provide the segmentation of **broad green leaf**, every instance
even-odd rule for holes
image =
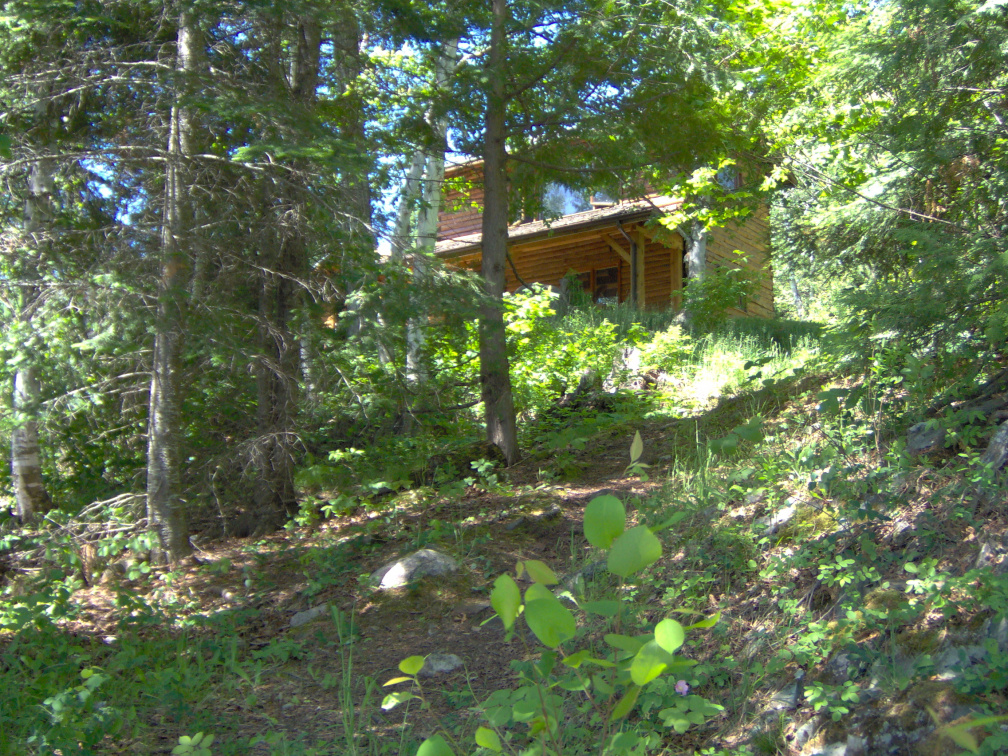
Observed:
[[[591,686],[588,678],[583,679],[575,677],[564,678],[557,684],[560,689],[570,692],[581,692],[589,690]]]
[[[610,722],[615,721],[628,715],[633,708],[640,694],[640,687],[631,684],[614,708],[610,716]]]
[[[542,562],[537,560],[527,560],[524,562],[525,570],[534,582],[546,585],[556,585],[559,581],[552,569]]]
[[[389,680],[384,683],[382,687],[385,687],[408,681],[413,681],[415,678],[411,676],[399,676],[401,677],[396,677]]]
[[[643,442],[639,431],[637,431],[631,445],[630,456],[631,464],[635,463],[640,457],[643,451]]]
[[[585,601],[580,604],[581,608],[588,613],[595,614],[606,617],[614,617],[619,613],[621,602],[617,600],[598,600],[596,601]]]
[[[735,428],[733,432],[742,439],[751,443],[756,443],[763,439],[762,429],[763,421],[762,417],[756,416],[746,423]]]
[[[630,637],[623,635],[609,633],[604,636],[605,642],[611,646],[630,654],[636,654],[647,641],[646,639]]]
[[[381,706],[382,709],[387,711],[393,709],[401,703],[414,699],[417,696],[407,691],[397,691],[387,695],[383,700]]]
[[[677,733],[684,734],[689,728],[691,723],[684,715],[683,711],[679,709],[666,709],[659,712],[659,716],[663,719],[663,726],[674,728]]]
[[[584,535],[591,545],[597,548],[606,549],[610,547],[615,539],[625,531],[626,514],[624,505],[619,499],[611,495],[602,495],[592,499],[586,507],[584,515]]]
[[[501,743],[499,737],[496,732],[488,728],[480,726],[475,733],[475,742],[480,746],[499,753],[502,749]]]
[[[402,660],[399,664],[399,670],[408,675],[415,676],[424,665],[425,657],[423,656],[412,656]]]
[[[719,439],[710,440],[709,445],[712,451],[730,454],[737,450],[739,437],[732,433],[724,437]]]
[[[521,604],[521,594],[518,585],[509,575],[503,574],[496,579],[491,594],[491,605],[500,618],[509,634],[513,627]]]
[[[656,536],[645,526],[641,525],[626,531],[613,542],[609,552],[607,563],[609,571],[621,577],[626,578],[658,560],[662,554],[662,547]]]
[[[543,585],[536,583],[527,589],[525,596],[525,620],[531,630],[542,643],[550,648],[556,648],[564,641],[574,636],[576,632],[576,622],[572,613]]]
[[[422,742],[415,756],[454,756],[454,753],[448,744],[441,735],[435,735]]]
[[[685,632],[681,624],[675,620],[667,618],[659,622],[655,627],[655,642],[664,650],[670,654],[672,654],[681,647],[685,639]]]
[[[609,752],[616,753],[629,753],[641,741],[641,737],[635,732],[631,731],[627,731],[616,734],[612,739]]]
[[[686,627],[687,630],[694,629],[703,629],[712,627],[720,620],[721,612],[719,611],[710,617],[692,624]]]
[[[583,649],[575,653],[567,656],[562,661],[565,665],[574,669],[577,669],[585,659],[589,657],[590,653],[589,649]]]
[[[639,650],[633,660],[630,670],[631,678],[636,685],[642,686],[661,675],[673,659],[672,655],[667,652],[655,641],[649,641]]]

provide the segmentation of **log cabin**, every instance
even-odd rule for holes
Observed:
[[[541,283],[559,287],[566,276],[574,274],[596,303],[630,302],[647,309],[681,308],[683,286],[689,282],[683,234],[663,228],[653,221],[680,206],[681,200],[656,194],[636,201],[611,201],[600,197],[564,203],[564,187],[554,187],[560,202],[552,202],[556,219],[522,221],[509,227],[509,254],[513,265],[506,267],[506,291],[514,291],[523,283]],[[482,165],[475,161],[446,169],[445,190],[440,212],[435,255],[449,264],[478,271],[481,264],[481,241]],[[706,269],[735,265],[736,249],[747,256],[747,266],[761,273],[755,296],[729,312],[733,315],[773,316],[774,312],[773,289],[769,263],[767,214],[764,208],[743,221],[710,231],[706,247]]]

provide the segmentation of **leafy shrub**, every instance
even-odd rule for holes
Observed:
[[[657,369],[670,373],[680,369],[692,359],[695,346],[689,334],[685,333],[680,325],[672,325],[667,329],[654,335],[651,340],[640,345],[642,367]]]
[[[511,639],[520,616],[531,634],[542,644],[538,662],[519,663],[519,685],[513,690],[497,690],[478,708],[488,726],[480,726],[474,735],[478,746],[500,753],[504,743],[524,736],[515,729],[523,725],[525,738],[538,742],[536,752],[567,753],[580,747],[574,740],[595,740],[601,753],[634,754],[661,741],[648,727],[623,727],[626,720],[639,705],[641,714],[656,712],[663,726],[682,733],[720,712],[724,708],[690,692],[687,680],[670,681],[686,673],[695,662],[678,655],[689,630],[714,626],[718,616],[684,627],[672,618],[661,619],[649,632],[634,635],[624,634],[624,626],[635,613],[627,601],[616,596],[591,601],[551,589],[560,581],[550,568],[535,559],[517,563],[515,578],[508,573],[496,578],[490,601]],[[592,545],[607,552],[608,572],[625,580],[660,559],[663,546],[647,526],[626,527],[626,512],[620,499],[605,494],[590,501],[584,515],[584,535]],[[424,698],[419,676],[425,657],[415,656],[403,660],[398,667],[403,674],[386,682],[386,686],[409,682],[417,692],[402,690],[387,695],[382,707],[388,709],[415,698]],[[448,729],[427,739],[417,753],[449,756],[460,749]],[[604,652],[586,640],[587,621],[603,622],[611,632],[603,634]],[[585,617],[580,624],[569,605],[574,604]],[[514,578],[531,580],[524,593]]]
[[[693,326],[700,331],[713,331],[726,322],[731,309],[744,309],[746,302],[753,297],[758,281],[758,276],[746,267],[747,258],[736,252],[737,258],[735,262],[739,267],[722,266],[711,271],[701,280],[691,280],[683,291],[684,309],[689,313]]]
[[[549,406],[567,389],[577,385],[582,374],[588,370],[600,377],[605,377],[612,371],[614,359],[622,345],[615,325],[606,319],[596,325],[577,330],[567,330],[555,316],[554,306],[557,295],[546,287],[533,287],[532,291],[514,293],[505,296],[505,319],[507,328],[512,388],[517,413],[536,413]]]

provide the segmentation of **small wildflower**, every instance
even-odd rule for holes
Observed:
[[[687,695],[689,691],[689,686],[685,680],[679,680],[675,686],[675,691],[683,696]]]

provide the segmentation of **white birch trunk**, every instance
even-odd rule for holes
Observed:
[[[15,496],[16,515],[24,522],[31,520],[51,508],[52,502],[43,482],[37,416],[41,392],[37,369],[30,358],[24,365],[16,370],[13,383],[13,408],[16,422],[11,439],[11,467]],[[45,159],[34,162],[29,179],[29,190],[24,213],[24,231],[30,248],[35,254],[36,260],[32,263],[37,266],[41,263],[42,250],[45,246],[51,218],[51,200],[53,184],[53,166]],[[19,294],[20,318],[30,323],[32,311],[40,294],[39,286],[29,285]],[[37,269],[30,278],[39,278]]]
[[[413,259],[413,282],[419,290],[425,284],[429,269],[429,256],[433,255],[437,237],[437,230],[443,190],[445,154],[447,149],[447,118],[435,118],[428,116],[434,137],[434,147],[427,157],[423,181],[423,190],[417,224],[417,241]],[[408,383],[418,386],[423,385],[427,377],[423,368],[422,353],[425,341],[424,325],[427,313],[423,311],[422,302],[415,300],[413,310],[416,315],[407,321],[407,333],[406,375]],[[459,39],[455,39],[447,44],[437,60],[435,74],[435,84],[438,91],[445,87],[457,64]]]
[[[694,222],[687,237],[687,257],[688,277],[690,281],[702,281],[706,276],[706,251],[709,233],[703,223]]]

